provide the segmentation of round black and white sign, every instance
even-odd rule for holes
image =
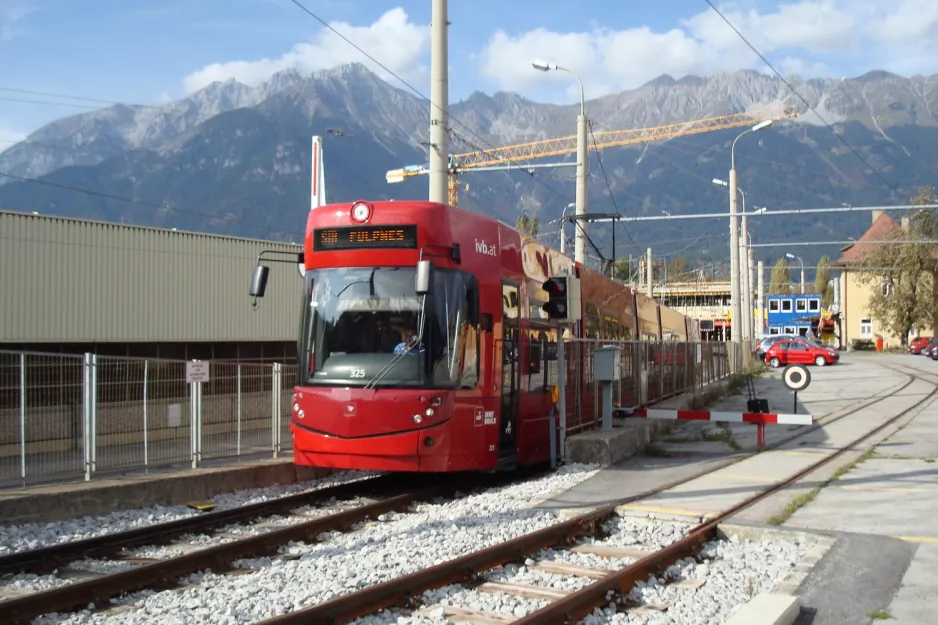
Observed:
[[[793,391],[799,391],[803,390],[809,386],[811,379],[809,370],[804,365],[791,365],[784,370],[783,377],[783,381],[788,388]]]

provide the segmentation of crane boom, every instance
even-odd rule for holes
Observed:
[[[792,118],[798,114],[794,106],[786,105],[781,110],[777,108],[758,111],[736,113],[687,122],[674,123],[650,128],[594,132],[589,140],[589,149],[600,149],[654,141],[748,125],[767,119]],[[576,135],[554,138],[453,155],[450,158],[450,203],[455,206],[457,185],[454,179],[457,174],[477,168],[567,154],[576,152]],[[425,175],[430,171],[426,165],[414,165],[386,172],[387,183],[397,183],[414,176]]]

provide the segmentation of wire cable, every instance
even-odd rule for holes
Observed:
[[[609,196],[614,206],[616,215],[622,214],[619,208],[612,190],[610,181],[605,169],[600,148],[594,148],[599,166],[605,182]],[[623,228],[633,247],[637,250],[641,251],[627,227],[623,223]],[[587,120],[590,136],[595,147],[597,142],[593,130],[592,119]],[[619,222],[614,220],[612,227],[615,228]]]
[[[290,1],[304,12],[317,21],[324,27],[351,46],[409,89],[416,95],[427,102],[433,107],[444,114],[448,122],[453,122],[463,128],[492,150],[498,149],[470,127],[451,115],[443,109],[411,84],[337,30],[331,25],[297,0]],[[535,175],[533,171],[519,167],[518,169],[512,168],[508,171],[520,171],[528,175],[537,182],[569,202],[569,198],[562,195]],[[486,150],[475,145],[463,137],[461,138],[476,152],[485,152]]]
[[[846,147],[862,162],[894,193],[898,193],[897,184],[890,183],[879,170],[875,169],[859,152],[838,133],[828,121],[821,116],[818,112],[768,60],[737,28],[713,3],[712,0],[704,0],[710,7],[739,37],[793,93],[801,102],[805,104],[842,144]]]

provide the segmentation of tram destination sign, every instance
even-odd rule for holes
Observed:
[[[417,225],[382,225],[380,226],[360,226],[325,228],[318,228],[313,230],[313,251],[330,251],[364,249],[384,249],[388,248],[403,249],[417,249]]]

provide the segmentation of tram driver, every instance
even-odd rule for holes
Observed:
[[[398,328],[396,328],[401,334],[401,341],[394,349],[394,354],[408,353],[413,351],[416,343],[416,333],[411,322],[404,322],[404,324]],[[419,353],[423,353],[424,349],[420,348]]]

